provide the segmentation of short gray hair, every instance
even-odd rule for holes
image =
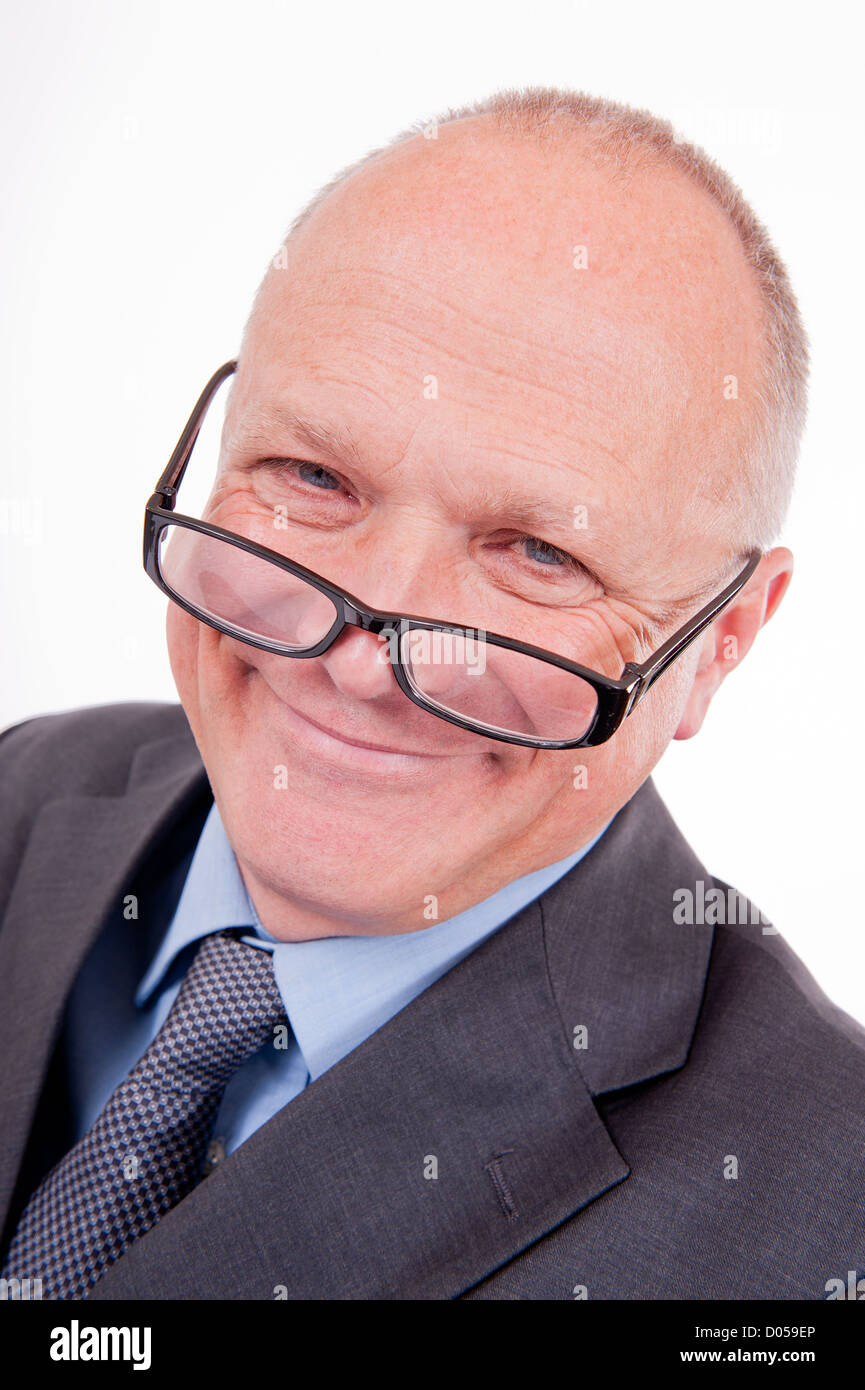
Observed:
[[[503,135],[543,141],[576,130],[589,136],[593,152],[619,168],[633,161],[653,161],[680,171],[718,203],[734,228],[757,283],[763,309],[764,370],[738,480],[743,489],[737,498],[736,544],[744,551],[753,547],[768,548],[779,534],[789,505],[806,414],[809,358],[808,340],[788,274],[766,230],[731,177],[700,148],[682,139],[670,122],[647,111],[581,92],[545,87],[502,90],[489,97],[415,123],[342,170],[316,193],[291,223],[284,241],[289,240],[335,190],[368,164],[397,145],[447,123],[473,117],[487,117]]]

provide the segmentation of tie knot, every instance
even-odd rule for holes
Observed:
[[[236,1069],[273,1037],[274,1028],[287,1022],[284,1006],[275,980],[272,952],[241,942],[226,931],[207,936],[200,945],[162,1030],[135,1070],[140,1072],[136,1079],[144,1085],[164,1086],[168,1074],[175,1089],[220,1090]]]

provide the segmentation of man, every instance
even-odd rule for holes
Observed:
[[[862,1260],[864,1032],[828,1002],[770,923],[698,862],[656,795],[649,775],[671,739],[696,735],[712,698],[784,597],[793,559],[775,540],[787,505],[804,411],[807,344],[786,274],[761,226],[725,175],[653,117],[573,93],[507,93],[404,136],[336,179],[299,218],[260,286],[237,361],[213,378],[147,508],[146,568],[169,596],[168,647],[182,707],[126,705],[31,721],[5,734],[0,753],[11,796],[2,860],[4,1275],[44,1280],[49,1298],[822,1298]],[[183,480],[198,426],[222,380],[230,393],[217,477],[200,527],[185,525]]]

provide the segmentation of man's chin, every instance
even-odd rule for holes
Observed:
[[[370,935],[423,928],[432,924],[424,915],[425,893],[441,893],[453,876],[458,846],[440,844],[405,827],[405,820],[383,825],[381,817],[337,805],[295,806],[284,820],[273,814],[273,806],[264,809],[237,801],[223,808],[223,819],[249,893],[265,927],[275,936],[288,939],[310,936],[363,934]],[[458,849],[465,855],[465,842]]]

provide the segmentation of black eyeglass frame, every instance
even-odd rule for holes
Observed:
[[[559,655],[496,633],[408,614],[394,614],[366,607],[357,597],[293,560],[213,524],[174,511],[177,495],[207,410],[220,384],[237,369],[236,359],[223,364],[207,382],[145,508],[143,555],[145,572],[168,598],[194,617],[226,635],[272,653],[303,659],[322,655],[348,625],[379,635],[399,624],[401,633],[411,628],[443,632],[485,642],[540,659],[578,676],[594,688],[597,696],[597,710],[588,731],[577,740],[553,740],[494,731],[437,706],[414,687],[397,643],[390,646],[391,667],[402,692],[419,707],[465,730],[499,741],[546,750],[565,750],[599,745],[610,739],[661,675],[739,594],[758,566],[762,551],[752,551],[744,568],[734,580],[642,663],[626,663],[619,679],[607,677]],[[229,543],[306,581],[329,598],[338,613],[330,630],[314,647],[299,651],[277,641],[248,636],[184,600],[171,589],[161,575],[158,562],[159,535],[167,525],[179,525]]]

